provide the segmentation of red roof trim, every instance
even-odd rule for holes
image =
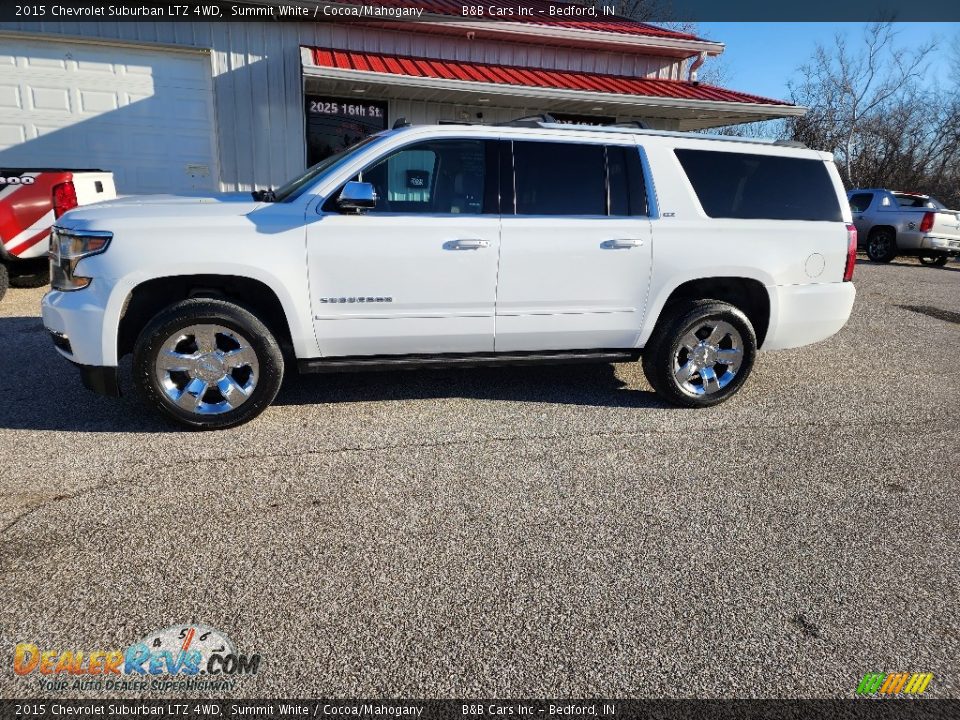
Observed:
[[[459,62],[436,59],[345,51],[332,52],[321,48],[310,48],[316,66],[347,70],[371,71],[411,77],[424,77],[473,82],[481,82],[526,87],[537,87],[628,95],[660,97],[706,101],[775,105],[793,105],[787,102],[739,92],[715,86],[680,81],[580,72],[574,72],[482,63]]]

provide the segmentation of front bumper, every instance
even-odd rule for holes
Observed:
[[[41,304],[43,323],[51,337],[55,350],[79,368],[84,386],[101,395],[120,397],[118,367],[101,364],[103,356],[102,345],[103,309],[95,304],[96,295],[88,293],[88,289],[73,292],[49,291],[44,297]]]
[[[111,353],[107,352],[104,329],[105,308],[108,304],[108,290],[94,282],[86,289],[69,292],[50,290],[41,301],[42,318],[45,328],[57,338],[56,347],[58,352],[69,360],[79,365],[102,366],[117,366],[116,349]]]

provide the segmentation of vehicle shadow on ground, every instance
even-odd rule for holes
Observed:
[[[613,365],[577,365],[464,369],[444,371],[426,370],[310,375],[300,376],[291,368],[274,404],[290,405],[452,398],[463,398],[615,407],[666,408],[651,391],[630,389],[618,378]],[[106,398],[90,392],[81,383],[79,371],[55,351],[39,317],[0,317],[0,429],[17,429],[82,432],[183,432],[141,401],[131,386],[129,357],[121,365],[122,398]]]
[[[570,365],[513,366],[442,370],[410,370],[356,373],[316,374],[294,377],[285,383],[274,404],[280,405],[458,398],[481,400],[541,403],[565,405],[626,408],[669,408],[651,390],[631,388],[617,376],[616,367],[610,364],[581,364]]]

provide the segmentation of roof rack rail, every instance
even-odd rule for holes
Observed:
[[[548,113],[531,115],[496,124],[497,126],[506,127],[530,127],[534,128],[539,127],[543,124],[556,124],[557,120],[553,116]]]
[[[748,144],[786,147],[805,150],[810,150],[809,146],[799,141],[754,138],[732,135],[705,134],[693,131],[660,130],[650,128],[639,120],[624,121],[608,125],[597,126],[593,125],[580,125],[573,123],[562,123],[548,113],[543,113],[492,124],[450,121],[438,121],[442,125],[468,125],[473,126],[529,128],[552,130],[601,132],[623,134],[636,134],[663,137],[668,137]],[[405,118],[399,118],[394,124],[393,128],[409,127],[411,123],[406,122]]]

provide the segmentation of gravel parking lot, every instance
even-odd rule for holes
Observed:
[[[39,290],[11,290],[0,304],[0,637],[3,647],[0,695],[10,697],[39,695],[37,680],[14,677],[11,660],[17,641],[53,648],[122,648],[152,631],[189,620],[222,629],[243,652],[263,655],[259,674],[238,681],[236,696],[460,697],[473,696],[741,697],[850,696],[865,671],[934,672],[928,696],[960,696],[960,375],[960,262],[935,270],[905,260],[886,266],[859,263],[855,312],[847,328],[827,342],[798,350],[761,355],[750,382],[734,401],[710,410],[675,410],[656,400],[637,365],[292,377],[271,409],[250,425],[221,433],[183,433],[153,415],[134,395],[111,401],[85,391],[75,370],[56,355],[38,317]]]

